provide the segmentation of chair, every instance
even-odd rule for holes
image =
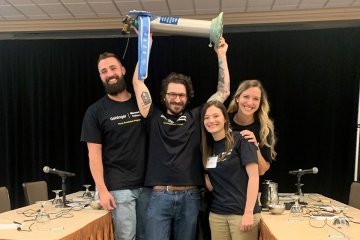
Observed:
[[[44,181],[36,181],[34,182],[27,182],[22,184],[24,192],[25,200],[26,205],[34,204],[37,201],[44,201],[48,200],[48,192],[47,183]]]
[[[11,209],[11,205],[8,191],[7,187],[0,187],[0,213],[8,211],[12,210]]]
[[[353,182],[351,185],[349,197],[349,205],[356,208],[360,209],[360,182]]]

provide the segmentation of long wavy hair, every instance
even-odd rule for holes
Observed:
[[[275,135],[274,126],[273,120],[269,117],[270,107],[267,94],[263,86],[259,80],[246,80],[241,82],[234,95],[229,105],[228,110],[229,113],[237,113],[239,109],[238,108],[238,104],[235,100],[246,90],[253,87],[258,87],[261,92],[261,96],[259,108],[254,114],[254,116],[260,123],[260,133],[259,146],[265,146],[269,147],[271,151],[271,156],[274,160],[277,154],[274,148],[277,141],[277,139]]]
[[[204,168],[206,168],[207,161],[209,157],[213,154],[213,148],[214,140],[211,134],[206,129],[204,125],[204,119],[206,112],[209,107],[214,106],[220,109],[222,112],[224,116],[225,122],[224,126],[225,132],[225,140],[226,152],[229,152],[233,147],[234,143],[234,139],[232,134],[230,128],[229,116],[226,110],[226,107],[219,101],[213,100],[215,101],[210,101],[205,104],[202,109],[201,114],[201,143],[202,159]]]

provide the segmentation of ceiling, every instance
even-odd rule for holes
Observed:
[[[254,29],[265,26],[304,26],[309,23],[313,27],[319,26],[323,27],[340,26],[360,26],[360,0],[0,0],[0,38],[19,38],[29,36],[34,33],[43,35],[57,33],[75,33],[96,36],[96,32],[104,36],[105,32],[117,35],[122,27],[122,20],[127,13],[133,9],[147,11],[157,16],[178,16],[182,18],[209,20],[217,16],[220,12],[224,12],[224,30],[249,31],[249,28]]]

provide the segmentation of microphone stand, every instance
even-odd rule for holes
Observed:
[[[66,205],[66,186],[65,182],[66,180],[66,176],[64,175],[61,176],[62,180],[62,189],[63,197],[62,195],[63,200],[63,204],[62,204],[61,208],[67,208],[70,206]]]
[[[297,187],[296,195],[300,196],[304,196],[303,192],[302,191],[301,186],[305,185],[301,183],[301,178],[302,174],[300,174],[300,171],[297,175],[297,183],[295,184]]]

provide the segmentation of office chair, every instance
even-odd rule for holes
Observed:
[[[3,186],[5,187],[0,187],[0,213],[8,211],[12,210],[11,209],[11,205],[8,191],[7,187]]]
[[[49,199],[48,196],[48,192],[47,183],[44,181],[37,181],[33,182],[27,182],[22,184],[24,192],[25,200],[26,205],[34,204],[37,201],[45,201]]]
[[[360,209],[360,182],[353,182],[351,185],[349,197],[349,202],[348,204],[353,207]]]

